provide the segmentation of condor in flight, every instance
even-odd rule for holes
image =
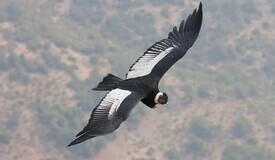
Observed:
[[[186,21],[182,21],[178,30],[176,26],[169,34],[168,38],[161,40],[153,45],[148,49],[145,52],[130,68],[124,80],[109,73],[93,90],[102,91],[109,91],[100,102],[93,110],[88,123],[81,132],[80,132],[75,136],[78,137],[67,146],[74,145],[95,137],[108,134],[114,132],[120,125],[123,122],[127,119],[130,114],[132,109],[141,101],[150,108],[155,108],[159,105],[168,103],[168,98],[167,94],[159,91],[158,86],[160,80],[170,67],[185,55],[189,48],[191,48],[198,36],[201,28],[203,15],[202,10],[202,4],[200,3],[198,11],[196,8],[188,17]]]

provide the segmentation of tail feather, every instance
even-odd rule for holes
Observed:
[[[73,145],[75,145],[83,142],[89,139],[96,137],[97,136],[93,136],[86,134],[84,134],[80,136],[70,143],[68,146],[69,147]]]
[[[122,81],[122,79],[114,75],[109,73],[106,77],[104,77],[102,81],[97,85],[98,86],[94,88],[91,90],[103,91],[107,91],[113,89],[113,87],[117,84]]]

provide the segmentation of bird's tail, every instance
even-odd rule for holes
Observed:
[[[87,135],[89,134],[84,134],[80,136],[73,141],[68,145],[68,147],[74,145],[81,143],[89,139],[96,137],[97,136]]]
[[[202,10],[202,3],[200,3],[198,11],[196,8],[193,12],[193,13],[189,15],[186,21],[183,20],[180,25],[178,30],[176,26],[174,27],[172,32],[169,33],[168,38],[177,44],[185,50],[187,51],[193,45],[197,38],[199,34],[201,28],[203,15]]]
[[[109,73],[108,75],[104,77],[102,81],[97,85],[98,86],[94,88],[91,90],[102,91],[107,91],[113,89],[113,87],[119,83],[120,82],[124,80],[114,75]]]

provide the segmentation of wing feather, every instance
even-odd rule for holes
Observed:
[[[125,116],[127,116],[131,110],[140,100],[141,99],[130,99],[134,96],[135,98],[139,96],[132,92],[127,90],[116,88],[107,93],[103,99],[101,101],[93,110],[88,123],[84,128],[82,131],[77,134],[77,137],[82,135],[84,134],[88,134],[94,136],[106,134],[113,132],[114,130],[118,128],[121,123],[125,120]],[[125,112],[120,112],[118,115],[118,112],[121,106],[125,107],[129,107],[128,111],[126,108]],[[127,106],[123,103],[127,101],[129,103]]]
[[[179,29],[175,26],[172,31],[168,34],[168,38],[160,41],[156,43],[146,50],[146,52],[130,67],[129,71],[126,75],[126,79],[136,78],[149,75],[153,76],[157,76],[156,80],[159,80],[172,65],[185,55],[189,48],[191,48],[197,38],[200,31],[201,26],[202,22],[202,5],[200,2],[199,10],[195,9],[188,17],[186,21],[184,19],[180,24]]]
[[[171,41],[165,39],[156,43],[148,49],[147,50],[130,68],[128,74],[127,72],[126,79],[127,79],[144,76],[149,74],[157,63],[171,51],[174,47]]]

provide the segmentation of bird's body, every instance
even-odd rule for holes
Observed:
[[[109,73],[93,90],[104,91],[108,91],[108,92],[98,105],[93,110],[88,123],[81,132],[77,134],[77,138],[68,145],[70,146],[80,143],[94,137],[111,133],[117,129],[120,125],[123,122],[128,118],[133,108],[141,101],[150,108],[154,108],[159,104],[166,104],[168,100],[168,96],[164,93],[160,92],[158,88],[159,81],[169,68],[185,55],[189,48],[191,48],[197,38],[198,37],[202,22],[202,4],[200,3],[199,9],[194,11],[187,19],[186,22],[182,21],[178,30],[175,26],[172,32],[170,32],[167,38],[155,43],[130,67],[129,71],[124,79],[119,78]]]

